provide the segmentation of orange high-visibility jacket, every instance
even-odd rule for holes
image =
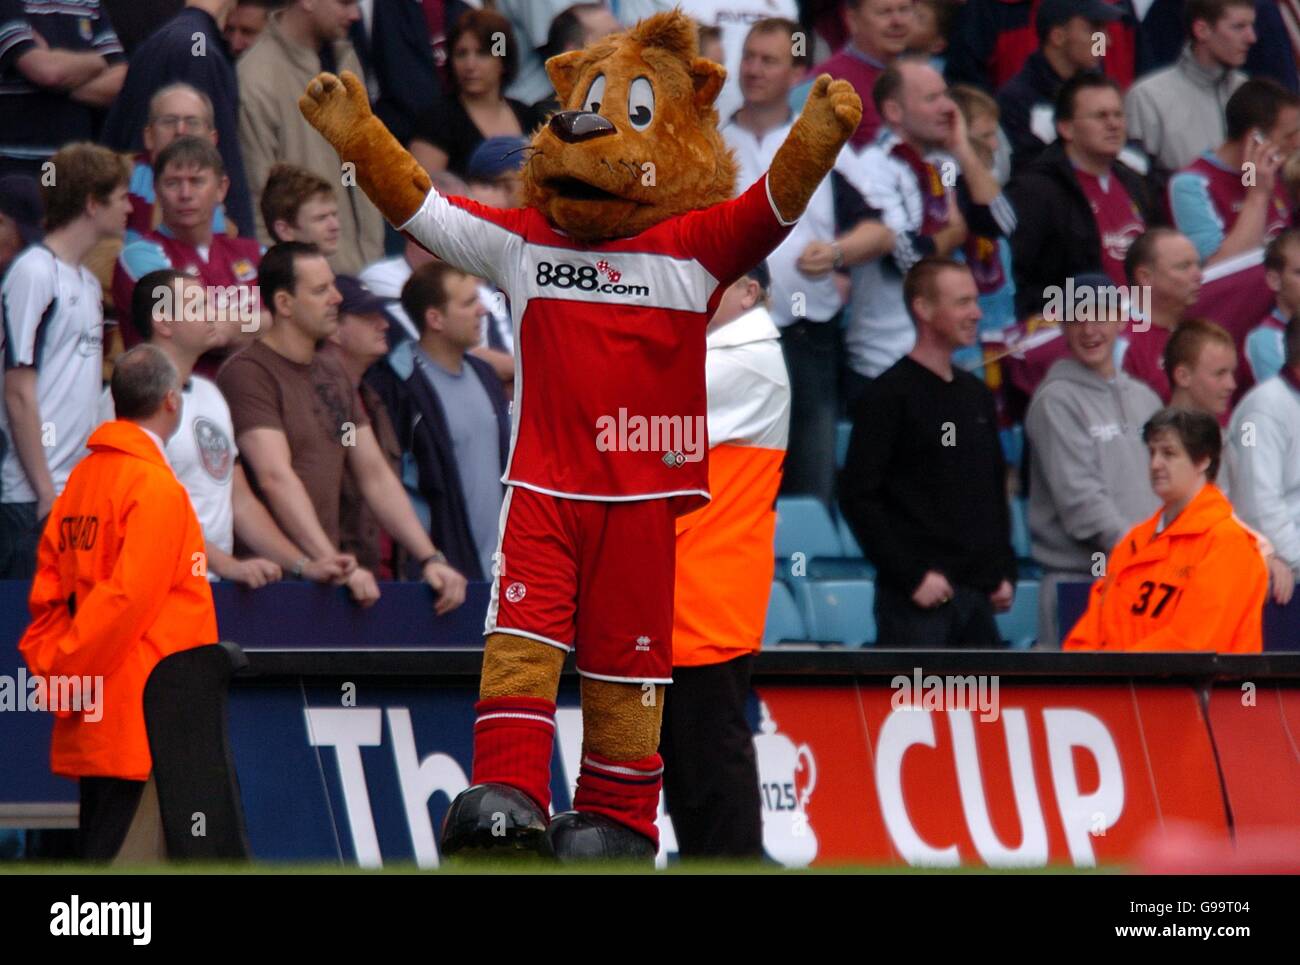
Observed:
[[[51,752],[52,771],[67,776],[105,776],[144,781],[152,771],[143,710],[144,687],[151,670],[166,655],[218,640],[212,592],[205,574],[204,538],[187,494],[151,437],[136,424],[120,420],[102,424],[87,440],[91,452],[74,469],[52,509],[39,546],[38,563],[29,602],[33,619],[18,645],[31,671],[38,675],[103,676],[101,720],[87,720],[85,712],[59,712],[54,727]]]
[[[1115,547],[1107,561],[1107,575],[1092,586],[1087,611],[1062,644],[1066,650],[1181,651],[1258,652],[1262,650],[1262,612],[1268,585],[1267,569],[1254,537],[1234,518],[1231,504],[1217,487],[1207,483],[1169,527],[1156,536],[1156,528],[1163,509],[1130,531]]]
[[[790,402],[789,384],[777,329],[766,309],[759,307],[708,333],[706,362],[708,413],[710,503],[677,519],[673,646],[673,666],[702,666],[728,661],[760,649],[774,570],[775,503],[788,437]]]

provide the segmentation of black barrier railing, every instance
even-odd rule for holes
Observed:
[[[473,649],[481,646],[484,621],[489,599],[489,584],[480,582],[469,584],[465,604],[445,616],[435,616],[433,591],[422,583],[380,583],[381,596],[376,605],[363,609],[351,602],[345,588],[288,581],[253,590],[227,582],[213,585],[220,638],[237,642],[245,650],[366,652],[441,649]],[[1300,652],[1300,599],[1283,608],[1270,603],[1264,610],[1266,654]],[[15,646],[28,621],[27,583],[0,580],[0,647]],[[869,647],[858,650],[869,661],[877,659],[867,655],[882,652]],[[1051,653],[1033,655],[1051,659]],[[796,655],[780,658],[798,661]],[[852,665],[852,655],[843,656]]]

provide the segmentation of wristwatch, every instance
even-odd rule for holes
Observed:
[[[432,563],[447,564],[447,559],[444,554],[439,551],[435,551],[434,553],[419,561],[419,569],[422,571],[428,564]]]
[[[309,558],[305,556],[298,559],[293,566],[290,571],[292,578],[302,580],[305,569],[305,566],[309,563]]]
[[[832,265],[833,269],[837,270],[844,266],[844,254],[838,243],[832,242],[831,247],[833,251],[833,261]]]

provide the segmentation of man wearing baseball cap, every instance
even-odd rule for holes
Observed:
[[[1061,86],[1078,72],[1099,68],[1097,36],[1105,34],[1106,24],[1122,18],[1122,10],[1102,0],[1045,0],[1038,8],[1034,23],[1039,47],[998,94],[1002,126],[1012,146],[1012,168],[1013,174],[1038,155],[1045,146],[1055,140],[1054,105]]]
[[[401,476],[401,446],[382,399],[363,379],[367,370],[388,353],[386,302],[353,276],[337,275],[334,283],[342,299],[338,313],[338,329],[324,341],[322,349],[336,358],[358,392],[380,448],[395,474]],[[355,555],[359,565],[374,572],[382,579],[401,579],[404,560],[410,558],[387,535],[366,503],[353,470],[350,466],[344,473],[340,499],[340,551]]]
[[[958,6],[950,36],[945,66],[945,78],[952,84],[971,84],[992,93],[1001,90],[1020,70],[1040,45],[1047,28],[1042,26],[1041,8],[1052,4],[1043,0],[967,0]],[[1104,72],[1124,88],[1132,83],[1141,53],[1138,35],[1142,24],[1132,16],[1132,7],[1120,0],[1100,0],[1099,6],[1116,6],[1120,15],[1108,18],[1103,27],[1105,46],[1096,51],[1104,54]],[[1060,22],[1065,22],[1072,13],[1079,13],[1087,19],[1100,19],[1091,0],[1065,0],[1058,5],[1071,10]]]
[[[519,207],[523,205],[521,171],[526,155],[527,141],[521,137],[503,135],[488,138],[481,142],[471,155],[467,164],[466,175],[472,197],[484,203],[503,208]]]

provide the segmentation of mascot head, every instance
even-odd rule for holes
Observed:
[[[649,17],[631,29],[586,48],[551,57],[545,65],[562,108],[532,138],[530,156],[523,173],[526,203],[540,211],[554,227],[585,242],[632,236],[673,216],[732,198],[737,165],[717,129],[718,118],[713,102],[727,75],[721,66],[698,56],[695,23],[678,10]]]

